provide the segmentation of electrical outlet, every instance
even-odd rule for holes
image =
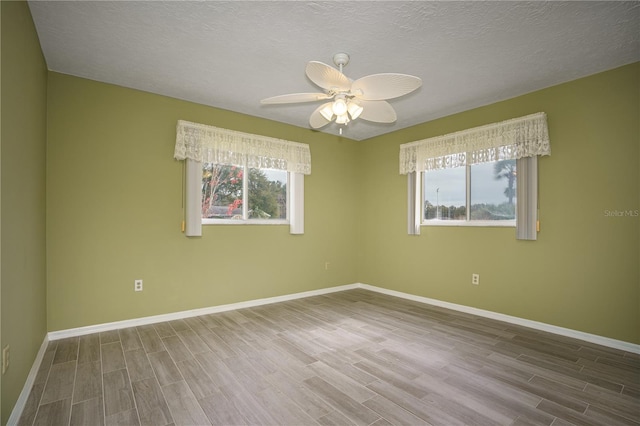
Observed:
[[[139,279],[134,281],[134,290],[137,292],[143,291],[143,280],[141,279]]]
[[[328,270],[329,268],[330,263],[329,262],[325,262],[325,270]]]
[[[472,284],[475,285],[479,285],[479,274],[472,274]]]
[[[2,351],[2,374],[4,375],[8,368],[9,368],[10,358],[10,347],[8,344]]]

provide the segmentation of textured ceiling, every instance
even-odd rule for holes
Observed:
[[[331,65],[334,53],[347,52],[352,60],[343,70],[352,80],[373,73],[395,72],[420,76],[424,85],[414,93],[389,101],[399,114],[395,124],[378,124],[356,119],[344,129],[344,137],[360,140],[505,99],[640,60],[640,4],[636,2],[428,2],[412,1],[373,2],[231,1],[29,1],[30,7],[49,70],[178,98],[308,128],[308,117],[319,104],[261,105],[260,99],[288,93],[313,92],[318,88],[303,73],[307,62],[314,59]],[[338,125],[331,123],[321,131],[338,134]]]

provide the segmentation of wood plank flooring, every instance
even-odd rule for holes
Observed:
[[[18,425],[377,425],[640,425],[640,356],[572,339],[362,290],[351,290],[328,295],[55,341],[50,343]]]

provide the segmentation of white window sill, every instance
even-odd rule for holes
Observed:
[[[421,226],[434,226],[457,227],[516,227],[516,223],[515,220],[493,221],[486,221],[476,220],[472,221],[456,220],[445,220],[431,219],[433,220],[423,221]]]
[[[223,219],[202,219],[202,226],[213,225],[288,225],[290,224],[288,220],[262,220],[258,219],[252,220],[245,220]]]

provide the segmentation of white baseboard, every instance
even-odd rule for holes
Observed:
[[[20,395],[7,424],[11,426],[17,424],[33,385],[49,341],[95,333],[186,318],[239,309],[259,306],[353,289],[363,289],[418,302],[497,320],[580,340],[629,352],[640,354],[640,345],[574,330],[503,314],[471,307],[410,294],[361,283],[345,285],[261,299],[172,313],[114,322],[71,329],[51,332],[46,335]]]
[[[49,332],[48,337],[50,341],[71,337],[75,337],[93,333],[113,330],[174,320],[216,313],[270,304],[347,290],[358,288],[360,284],[345,285],[315,290],[267,298],[197,309],[134,319],[107,323],[64,330],[59,331]]]
[[[21,392],[8,420],[7,425],[12,426],[17,425],[24,408],[26,404],[34,383],[49,342],[48,336],[46,334],[38,352]]]
[[[640,354],[640,345],[575,330],[552,325],[494,312],[471,307],[438,300],[382,288],[361,283],[357,283],[357,288],[360,288],[388,295],[458,311],[505,322],[580,340],[633,353]]]
[[[275,303],[342,291],[359,288],[418,302],[432,305],[493,319],[555,334],[573,338],[633,353],[640,354],[640,345],[535,321],[525,319],[495,312],[396,291],[361,283],[351,284],[273,297],[191,310],[95,325],[51,332],[47,335],[49,341],[95,333],[186,318]]]

